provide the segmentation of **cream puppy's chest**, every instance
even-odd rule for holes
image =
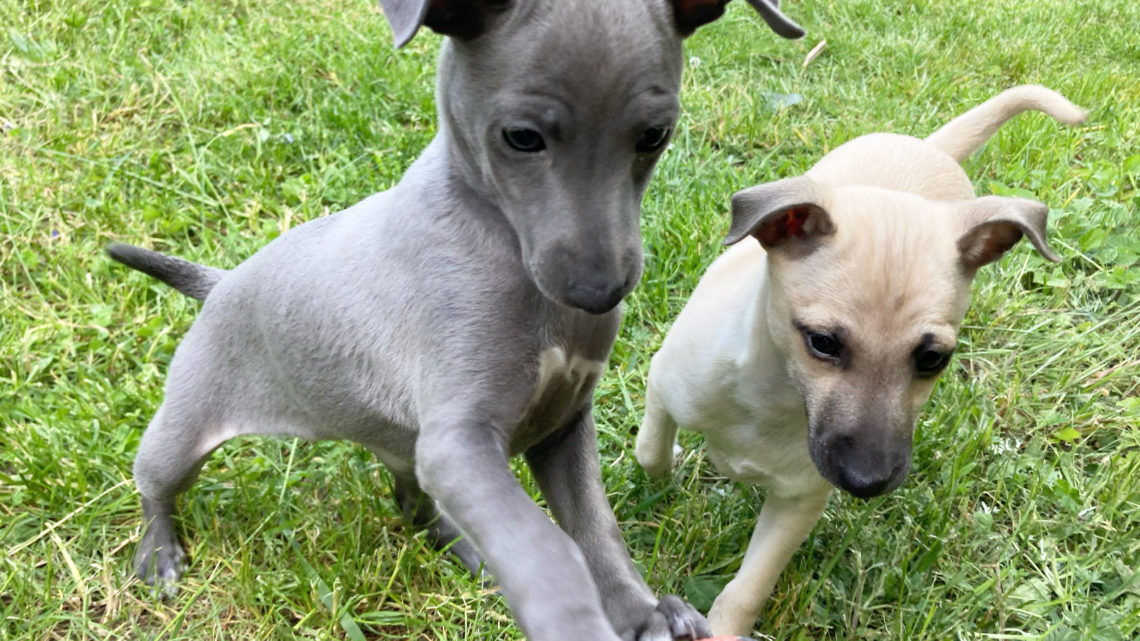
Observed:
[[[801,495],[807,489],[827,485],[812,463],[808,449],[806,414],[802,404],[754,411],[748,421],[704,429],[709,456],[719,473],[734,480],[758,485],[783,496]]]
[[[560,347],[552,347],[540,352],[536,372],[534,390],[523,412],[519,428],[512,439],[512,453],[520,452],[541,441],[556,430],[563,427],[588,405],[595,386],[604,368],[604,362],[593,360],[571,353]]]

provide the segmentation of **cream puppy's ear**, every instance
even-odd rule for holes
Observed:
[[[1039,202],[1027,199],[993,196],[988,196],[962,203],[964,231],[956,242],[963,268],[971,273],[980,267],[997,260],[1017,243],[1023,235],[1027,237],[1039,253],[1050,261],[1059,262],[1060,258],[1049,246],[1046,239],[1047,206]]]
[[[798,176],[756,186],[738,192],[732,196],[732,223],[724,243],[731,245],[750,235],[756,238],[766,250],[782,247],[807,249],[814,246],[823,237],[834,233],[835,227],[830,215],[823,206],[820,191],[814,182],[804,176]]]

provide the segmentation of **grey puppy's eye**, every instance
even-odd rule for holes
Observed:
[[[533,129],[525,128],[505,128],[502,133],[504,140],[511,148],[524,153],[535,153],[544,150],[546,147],[545,142],[541,134]]]
[[[662,147],[668,139],[671,131],[668,127],[657,126],[648,128],[637,141],[636,146],[636,150],[641,153],[647,153],[656,151]]]

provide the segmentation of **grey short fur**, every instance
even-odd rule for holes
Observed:
[[[397,186],[328,217],[299,225],[229,272],[122,245],[109,248],[113,258],[155,276],[205,302],[200,315],[180,345],[170,366],[165,399],[144,435],[134,467],[147,524],[136,560],[139,577],[167,587],[178,579],[185,560],[173,523],[175,497],[191,485],[205,459],[228,438],[251,433],[356,440],[376,454],[395,476],[397,498],[407,516],[479,574],[484,560],[528,638],[539,641],[697,638],[709,633],[704,617],[675,597],[656,599],[632,564],[602,487],[591,407],[592,393],[620,324],[619,303],[639,279],[642,263],[639,229],[640,202],[655,163],[677,120],[683,37],[722,13],[726,0],[382,0],[381,5],[400,45],[424,25],[448,36],[439,60],[439,133]],[[524,453],[559,527],[533,503],[511,472],[507,458]],[[776,31],[793,37],[801,32],[769,0],[749,0]]]

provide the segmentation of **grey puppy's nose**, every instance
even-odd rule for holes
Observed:
[[[570,286],[567,292],[567,303],[574,307],[593,314],[603,314],[613,309],[623,298],[625,291],[625,287],[621,285],[614,286],[610,285],[597,285],[585,283],[575,283]]]

